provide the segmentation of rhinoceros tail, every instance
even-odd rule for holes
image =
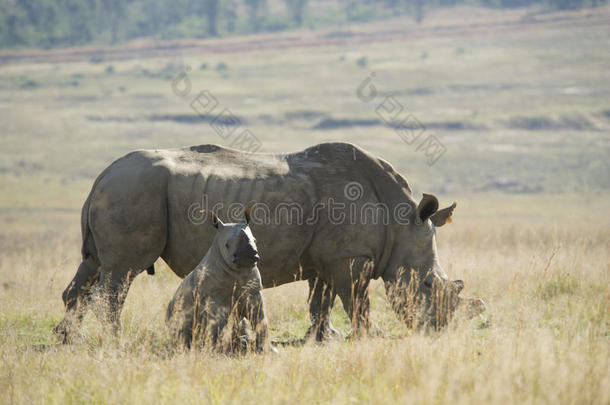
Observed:
[[[89,221],[90,202],[93,195],[98,184],[110,168],[114,165],[115,162],[102,171],[95,180],[93,184],[90,192],[82,208],[81,217],[81,223],[82,245],[81,252],[83,261],[92,256],[95,261],[99,262],[99,259],[97,255],[97,250],[91,232]]]
[[[82,248],[81,249],[82,259],[85,260],[93,255],[93,259],[97,260],[97,253],[94,242],[89,225],[89,208],[91,193],[90,194],[82,207],[81,220]]]
[[[121,159],[118,159],[102,171],[95,180],[93,184],[90,192],[82,208],[81,217],[81,223],[82,245],[81,252],[83,260],[91,257],[98,262],[97,250],[91,232],[89,221],[89,214],[90,202],[98,184],[101,180],[115,163]]]

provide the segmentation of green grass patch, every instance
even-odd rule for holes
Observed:
[[[576,278],[568,274],[559,274],[550,280],[543,282],[539,289],[539,295],[541,299],[548,301],[563,295],[574,295],[579,291],[580,283]]]
[[[42,315],[23,312],[21,313],[0,313],[0,338],[3,344],[9,341],[13,341],[18,345],[47,345],[57,343],[52,331],[53,327],[62,319],[56,315]]]

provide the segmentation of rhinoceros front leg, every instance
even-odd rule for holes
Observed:
[[[312,335],[319,342],[332,338],[343,338],[342,333],[335,329],[331,322],[330,315],[335,301],[336,293],[333,288],[329,284],[318,278],[313,278],[308,280],[310,292],[309,293],[309,307],[310,317],[312,324],[305,335],[305,339],[309,339]]]
[[[99,278],[99,263],[90,257],[81,263],[74,278],[63,292],[62,297],[66,310],[64,318],[54,329],[54,332],[64,344],[71,343],[73,334],[77,333],[91,298],[92,288]]]
[[[254,333],[254,344],[256,352],[260,353],[265,352],[278,352],[272,345],[269,336],[269,331],[268,320],[266,316],[265,307],[262,294],[259,290],[255,292],[247,292],[244,297],[240,297],[234,316],[235,331],[239,331],[241,335],[248,335],[248,330],[247,325],[251,326],[251,329]],[[237,336],[234,331],[233,337],[233,341],[237,341]],[[249,341],[244,347],[248,350]],[[245,325],[240,321],[245,320]]]
[[[373,269],[371,261],[365,257],[359,257],[351,259],[344,259],[338,260],[327,265],[325,267],[332,280],[334,288],[341,299],[345,311],[351,321],[353,330],[352,335],[357,337],[368,331],[370,327],[370,321],[369,317],[370,307],[370,303],[368,289],[372,275]]]
[[[221,352],[228,354],[231,349],[230,344],[225,348],[222,343],[223,332],[228,323],[228,316],[223,315],[221,316],[217,316],[212,320],[208,320],[208,323],[210,323],[210,335],[211,345],[212,351]]]
[[[266,315],[262,293],[259,291],[258,293],[251,297],[247,310],[248,314],[247,318],[250,322],[251,326],[255,333],[255,340],[256,350],[258,353],[267,352],[272,352],[276,353],[277,351],[271,344],[269,337],[269,330],[268,321]]]

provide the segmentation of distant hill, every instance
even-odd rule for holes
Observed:
[[[145,37],[163,40],[241,35],[255,33],[280,31],[302,27],[313,29],[345,25],[349,23],[371,21],[407,14],[411,16],[414,25],[425,19],[428,11],[441,7],[452,7],[459,4],[473,4],[462,0],[436,0],[425,2],[420,0],[247,0],[53,0],[0,0],[0,48],[52,48],[91,44],[107,45]],[[584,7],[596,7],[603,4],[608,0],[480,0],[480,5],[485,7],[506,8],[529,6],[536,4],[555,9],[576,9]]]

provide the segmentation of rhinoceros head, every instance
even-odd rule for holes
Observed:
[[[249,226],[250,215],[249,214],[249,207],[246,207],[244,223],[223,223],[214,213],[210,211],[210,216],[213,224],[218,230],[214,243],[218,243],[218,248],[224,259],[225,263],[235,270],[250,269],[254,267],[259,259],[260,259],[255,239]]]
[[[403,224],[398,239],[398,255],[395,268],[384,275],[387,294],[397,314],[411,327],[419,327],[423,326],[438,329],[444,327],[459,308],[466,308],[468,316],[475,316],[484,311],[485,305],[481,299],[467,299],[458,297],[464,286],[463,280],[450,280],[441,267],[439,261],[436,242],[436,228],[451,222],[451,216],[457,203],[440,210],[437,198],[430,194],[424,194],[422,199],[413,212],[407,224]]]

